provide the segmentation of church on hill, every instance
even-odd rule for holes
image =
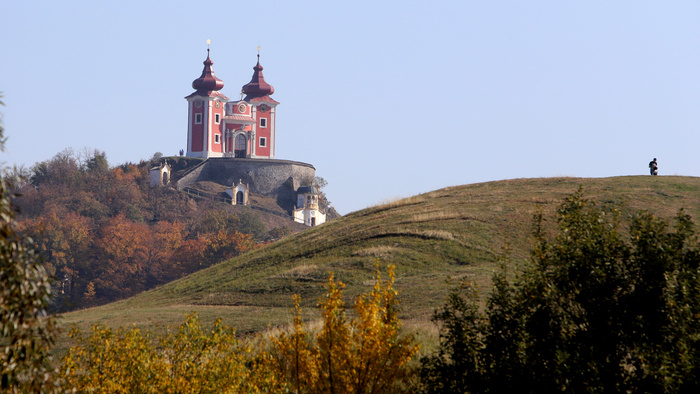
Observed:
[[[277,101],[270,97],[274,92],[274,87],[265,81],[259,53],[250,82],[242,86],[241,100],[231,100],[221,92],[225,83],[215,75],[209,49],[201,76],[192,82],[193,93],[185,97],[188,110],[186,154],[183,149],[173,166],[166,161],[151,169],[151,186],[172,186],[191,195],[227,201],[234,205],[242,205],[285,217],[308,226],[316,226],[337,215],[326,203],[320,190],[315,183],[315,168],[312,164],[275,158],[276,117]]]
[[[186,156],[202,158],[218,157],[239,158],[260,158],[273,159],[275,150],[275,124],[276,108],[279,103],[270,97],[274,92],[274,87],[265,81],[259,55],[251,81],[242,87],[242,95],[246,96],[238,101],[233,101],[220,92],[224,85],[223,81],[215,76],[208,50],[207,56],[201,76],[192,82],[195,92],[186,97],[188,104],[188,127]]]

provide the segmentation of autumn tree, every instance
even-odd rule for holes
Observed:
[[[174,331],[161,336],[133,327],[113,330],[96,324],[87,338],[74,329],[70,335],[78,342],[62,360],[61,375],[67,389],[79,392],[110,393],[172,393],[176,392],[191,393],[247,393],[282,392],[282,384],[265,362],[265,355],[256,352],[248,345],[243,344],[235,337],[235,331],[218,320],[209,328],[202,326],[196,315],[191,315]]]
[[[204,245],[201,255],[207,266],[236,256],[251,249],[254,244],[251,234],[245,234],[235,231],[231,233],[227,233],[222,230],[207,236],[199,236]]]
[[[323,319],[323,328],[317,333],[307,332],[302,321],[298,295],[295,299],[294,329],[272,336],[260,336],[251,341],[241,343],[235,336],[235,331],[218,320],[210,327],[203,326],[196,315],[190,315],[176,330],[161,334],[143,332],[136,327],[113,330],[97,324],[86,337],[74,328],[71,335],[77,343],[62,360],[60,377],[65,383],[64,389],[77,392],[118,393],[142,392],[147,393],[179,392],[226,393],[296,392],[301,393],[391,393],[403,391],[402,381],[409,372],[407,364],[418,350],[412,337],[399,335],[400,322],[397,316],[397,294],[393,287],[393,267],[389,273],[390,279],[383,281],[378,273],[373,291],[359,297],[355,304],[356,316],[347,317],[342,299],[343,284],[330,276],[326,294],[319,304]]]
[[[56,276],[54,311],[64,311],[116,300],[173,280],[237,255],[253,247],[253,242],[265,239],[265,226],[249,210],[233,213],[230,206],[206,201],[196,201],[171,188],[151,188],[148,179],[149,162],[110,167],[104,151],[85,149],[77,153],[68,149],[43,162],[35,164],[30,171],[16,170],[12,177],[26,176],[28,181],[15,183],[14,188],[21,195],[17,200],[22,213],[18,218],[18,229],[22,235],[34,237],[44,257],[50,273]]]
[[[92,220],[73,212],[59,213],[52,211],[45,216],[21,221],[17,228],[21,233],[33,234],[37,249],[45,256],[47,269],[56,279],[54,285],[55,303],[68,305],[76,303],[81,296],[87,282],[82,282],[92,275],[90,263],[94,236]]]
[[[326,294],[319,303],[323,326],[318,333],[310,333],[302,322],[298,296],[295,300],[295,316],[292,331],[283,332],[272,338],[277,370],[283,374],[294,391],[298,393],[380,393],[401,391],[403,382],[410,372],[407,364],[419,349],[412,336],[400,334],[401,323],[398,317],[398,298],[394,285],[394,267],[389,267],[389,279],[383,281],[378,273],[372,291],[357,298],[354,304],[354,316],[348,318],[342,296],[343,283],[335,280],[332,273],[328,280]]]
[[[176,255],[178,251],[182,246],[185,239],[186,232],[185,227],[182,223],[176,222],[159,221],[150,227],[151,232],[147,235],[149,239],[146,243],[145,248],[146,267],[147,273],[146,286],[150,287],[170,281],[179,277],[172,274],[173,264],[177,257]]]
[[[107,220],[99,231],[99,237],[95,244],[99,254],[104,257],[104,261],[100,264],[98,269],[102,272],[98,280],[98,287],[103,291],[118,297],[134,294],[138,291],[143,290],[145,286],[147,265],[147,253],[149,242],[150,229],[145,224],[132,222],[123,213]]]

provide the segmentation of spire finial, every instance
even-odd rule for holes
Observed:
[[[198,91],[216,91],[220,90],[224,86],[222,81],[216,77],[212,68],[213,63],[210,58],[210,50],[209,46],[212,40],[207,39],[207,59],[203,62],[204,66],[201,76],[197,79],[192,82],[192,87]]]

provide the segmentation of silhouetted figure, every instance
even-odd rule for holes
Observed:
[[[655,157],[649,164],[650,174],[650,175],[654,176],[658,175],[658,165],[657,160]]]

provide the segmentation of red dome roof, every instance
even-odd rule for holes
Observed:
[[[263,68],[260,64],[259,59],[259,53],[258,56],[258,61],[254,68],[254,73],[250,82],[242,87],[242,92],[246,94],[245,100],[262,97],[270,95],[274,93],[274,89],[272,85],[268,84],[265,80],[262,72]]]
[[[213,63],[210,59],[209,54],[209,49],[207,49],[207,59],[203,62],[204,68],[200,77],[196,79],[192,82],[192,87],[199,92],[208,91],[217,91],[223,88],[224,84],[223,81],[216,77],[212,67]]]

